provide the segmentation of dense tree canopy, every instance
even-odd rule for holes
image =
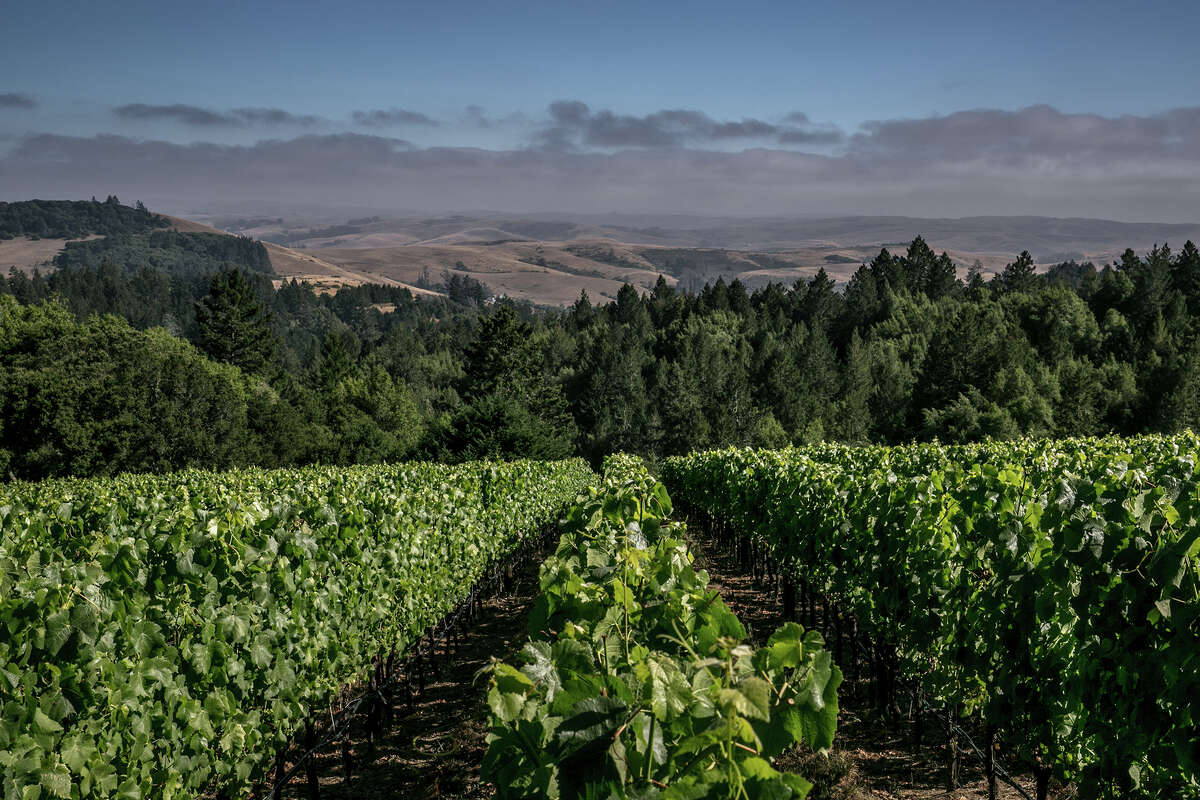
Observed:
[[[196,318],[201,348],[215,360],[233,364],[248,372],[261,372],[273,364],[276,345],[270,325],[270,316],[264,305],[255,297],[253,289],[239,270],[218,273],[212,278],[209,294],[196,304]]]
[[[189,466],[226,466],[248,460],[247,446],[252,435],[247,414],[247,382],[236,369],[210,361],[189,344],[160,329],[137,331],[115,316],[94,317],[78,325],[62,307],[53,304],[19,307],[11,297],[0,296],[0,410],[0,469],[29,478],[63,474],[108,474],[126,470],[155,471]]]
[[[248,238],[212,233],[181,232],[170,230],[158,230],[145,234],[114,234],[102,238],[68,242],[62,252],[53,259],[54,267],[67,270],[95,268],[104,263],[116,264],[126,270],[149,268],[170,275],[208,275],[222,269],[237,268],[266,273],[271,271],[269,256],[263,243]]]
[[[719,278],[694,292],[680,291],[663,279],[647,294],[627,286],[606,306],[585,295],[563,312],[486,299],[487,289],[460,276],[442,286],[449,297],[417,301],[407,290],[382,286],[346,287],[329,296],[292,281],[277,287],[258,269],[218,269],[204,276],[107,261],[41,275],[0,278],[0,324],[0,466],[17,476],[164,469],[187,465],[276,464],[583,454],[595,460],[612,451],[636,452],[654,459],[699,448],[732,444],[774,446],[825,439],[890,442],[1171,431],[1200,426],[1200,254],[1191,242],[1176,252],[1164,245],[1103,267],[1066,261],[1039,275],[1026,252],[989,282],[976,267],[961,282],[952,261],[918,237],[902,256],[883,250],[839,289],[824,271],[790,286],[771,284],[753,289]]]
[[[15,202],[0,202],[0,239],[10,239],[20,235],[38,238],[80,238],[92,235],[138,234],[169,226],[171,222],[164,217],[150,213],[140,202],[133,207],[122,205],[116,196],[110,196],[104,201],[55,201],[35,200]]]

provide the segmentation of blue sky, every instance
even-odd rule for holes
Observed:
[[[1143,121],[1138,136],[1159,137],[1145,147],[1146,171],[1180,175],[1162,160],[1192,160],[1192,116],[1175,112],[1200,107],[1199,3],[1189,2],[771,2],[279,3],[75,2],[10,3],[0,30],[0,152],[7,150],[7,172],[21,191],[38,189],[34,166],[50,136],[70,139],[72,158],[88,158],[80,142],[114,134],[135,143],[179,146],[196,143],[252,148],[265,139],[321,138],[344,155],[347,134],[393,140],[399,149],[481,148],[492,154],[549,150],[604,154],[627,163],[633,150],[723,154],[763,149],[841,159],[879,150],[871,122],[965,120],[969,132],[990,127],[955,114],[984,110],[1019,114],[1044,105],[1063,116],[1056,121],[1026,120],[1012,129],[1010,142],[984,140],[974,161],[999,166],[1026,140],[1098,133],[1080,149],[1097,157],[1134,158],[1125,120]],[[468,190],[435,192],[439,203],[457,204],[471,198]],[[1027,170],[1046,154],[1035,143],[1024,150]],[[920,135],[940,142],[959,122]],[[737,130],[713,126],[749,121],[762,124]],[[47,190],[66,190],[60,176],[44,182]],[[1076,154],[1052,148],[1056,157],[1077,163]],[[701,116],[685,118],[660,115],[681,110]],[[408,205],[402,193],[382,202]],[[1123,178],[1139,177],[1126,163]]]

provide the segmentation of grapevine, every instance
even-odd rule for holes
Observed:
[[[457,604],[486,569],[548,523],[595,477],[583,462],[525,462],[201,472],[7,485],[0,490],[0,760],[5,798],[176,798],[216,791],[236,797],[263,777],[276,750],[333,704],[344,686],[363,679],[379,659],[398,656]]]
[[[1051,777],[1078,784],[1084,797],[1184,798],[1200,796],[1200,751],[1195,702],[1200,695],[1200,476],[1195,472],[1200,441],[1190,434],[1180,436],[988,443],[966,446],[846,447],[834,445],[779,451],[725,450],[670,460],[665,480],[697,511],[723,521],[774,556],[789,580],[850,615],[875,645],[872,660],[887,712],[893,667],[916,680],[924,695],[954,714],[974,714],[1009,741],[1034,772],[1042,796]]]

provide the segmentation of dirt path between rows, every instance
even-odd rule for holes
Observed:
[[[884,723],[866,712],[866,679],[853,686],[849,674],[839,689],[839,717],[834,747],[829,756],[799,751],[786,754],[778,760],[777,767],[803,775],[816,784],[808,800],[975,800],[988,797],[981,759],[964,757],[960,788],[947,792],[944,746],[927,745],[914,752],[910,725],[904,721]],[[703,534],[701,526],[695,525],[689,529],[689,541],[697,566],[708,571],[711,587],[719,590],[724,601],[742,621],[755,645],[761,645],[778,626],[786,622],[780,600],[737,566],[736,559]],[[998,796],[1003,800],[1021,800],[1020,793],[1001,783]],[[1033,796],[1033,778],[1024,775],[1017,780]]]
[[[493,787],[479,778],[479,767],[486,749],[486,680],[475,675],[495,657],[512,663],[527,639],[526,622],[537,588],[538,557],[522,563],[505,593],[489,598],[457,650],[445,660],[439,677],[432,678],[410,712],[399,706],[396,726],[376,744],[375,753],[367,764],[367,737],[360,724],[353,725],[348,741],[356,767],[348,779],[344,776],[341,746],[328,747],[316,757],[322,800],[378,799],[477,800],[493,797]],[[969,757],[964,761],[961,788],[947,793],[942,748],[929,744],[914,754],[909,725],[903,722],[882,723],[866,713],[865,685],[851,685],[848,675],[839,692],[840,713],[835,745],[830,756],[800,751],[783,755],[777,766],[804,775],[816,784],[809,800],[979,800],[988,797],[980,760]],[[733,556],[721,551],[695,527],[689,541],[698,565],[708,571],[712,585],[743,622],[755,644],[761,644],[784,620],[779,600],[739,569]],[[302,773],[285,789],[288,800],[306,800],[309,795]],[[1001,784],[1001,800],[1021,800],[1017,792]],[[1019,780],[1032,795],[1032,780],[1025,776]]]
[[[485,600],[483,609],[460,642],[460,647],[445,660],[439,677],[431,677],[410,712],[398,705],[396,725],[377,742],[373,759],[366,763],[367,736],[359,723],[351,728],[349,741],[356,766],[348,780],[344,777],[341,746],[331,746],[317,756],[321,800],[377,799],[474,800],[493,797],[494,787],[480,780],[479,768],[486,749],[486,677],[475,677],[494,657],[513,663],[527,639],[526,623],[537,588],[539,557],[521,563],[505,592]],[[285,793],[287,800],[307,800],[309,793],[302,773],[293,779]]]

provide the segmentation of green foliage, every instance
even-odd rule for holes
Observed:
[[[576,430],[560,386],[546,371],[532,327],[521,319],[511,307],[503,306],[481,320],[474,338],[466,347],[459,391],[466,402],[455,415],[443,437],[442,445],[452,458],[509,457],[562,458],[572,453]]]
[[[0,487],[0,727],[0,762],[4,797],[169,798],[243,794],[267,773],[276,749],[307,720],[329,712],[344,686],[367,676],[375,657],[399,653],[457,604],[488,567],[556,516],[594,477],[582,462],[388,466],[218,473],[193,471],[160,477],[130,476],[101,480],[67,480]]]
[[[261,372],[273,365],[275,353],[275,341],[271,330],[269,313],[254,295],[253,290],[240,270],[217,273],[212,279],[208,296],[196,304],[196,317],[201,348],[216,360],[235,365],[247,372]]]
[[[316,462],[341,464],[395,462],[415,454],[426,427],[409,386],[376,363],[340,373],[337,379],[313,389],[287,376],[248,375],[233,365],[218,363],[161,328],[138,332],[114,316],[92,317],[80,325],[59,305],[20,306],[10,297],[0,296],[0,475],[29,479],[69,475],[109,475],[128,471],[159,472],[188,467],[226,468],[243,465],[281,466]],[[264,358],[269,341],[246,337],[248,352]],[[569,447],[545,455],[563,456]]]
[[[758,651],[745,644],[746,630],[694,568],[679,523],[670,522],[671,498],[636,458],[617,456],[606,459],[604,485],[580,499],[567,515],[567,529],[556,552],[541,568],[541,590],[529,623],[532,638],[522,651],[522,666],[493,662],[487,702],[492,713],[483,776],[497,784],[500,798],[803,798],[812,786],[804,777],[775,771],[769,760],[801,741],[817,749],[831,746],[837,715],[837,688],[842,678],[818,634],[788,622]]]
[[[81,238],[91,235],[139,234],[169,226],[169,219],[149,213],[140,203],[135,207],[122,206],[115,196],[109,196],[106,201],[53,201],[37,200],[14,202],[0,202],[0,239],[11,239],[21,235],[36,238]]]
[[[978,715],[1030,764],[1045,764],[1064,780],[1075,781],[1086,798],[1200,798],[1200,757],[1195,698],[1200,696],[1200,564],[1200,438],[1186,435],[1129,439],[1034,440],[949,447],[934,445],[853,448],[835,445],[780,451],[725,450],[669,459],[663,475],[679,497],[764,544],[790,574],[850,613],[879,646],[896,653],[902,667],[931,700]]]
[[[424,457],[453,461],[483,457],[560,457],[578,453],[596,464],[611,451],[637,452],[651,461],[710,447],[837,441],[852,443],[1174,432],[1200,428],[1200,258],[1194,245],[1126,254],[1107,267],[1067,262],[1041,276],[1027,253],[988,283],[977,267],[965,287],[956,278],[954,261],[917,236],[901,255],[884,250],[856,271],[842,292],[824,271],[788,287],[773,283],[753,289],[721,279],[689,293],[661,278],[648,295],[627,285],[605,306],[585,298],[560,314],[513,304],[457,272],[440,286],[450,297],[417,299],[401,286],[343,287],[332,295],[293,281],[273,287],[265,251],[258,243],[226,237],[120,229],[99,240],[71,245],[55,272],[0,278],[0,290],[27,306],[58,300],[84,324],[92,314],[118,314],[140,329],[159,327],[258,377],[246,397],[246,423],[233,426],[211,458],[176,459],[171,465],[349,463]],[[232,268],[245,280],[239,292],[212,291],[215,276]],[[693,265],[676,264],[693,277],[729,256],[713,252]],[[230,334],[223,339],[202,309],[211,303]],[[70,397],[71,387],[50,382],[38,391]],[[103,373],[112,359],[94,352],[86,357]],[[115,469],[159,468],[127,457]],[[100,469],[94,459],[53,470]],[[693,250],[659,254],[685,261]]]
[[[1028,251],[1022,251],[1015,261],[1006,265],[1000,276],[1000,282],[1005,291],[1012,292],[1028,292],[1036,286],[1035,265],[1032,257]]]
[[[210,361],[188,344],[159,329],[139,333],[115,317],[93,317],[80,326],[58,305],[19,307],[11,297],[0,296],[0,460],[5,472],[29,478],[57,475],[112,474],[123,471],[162,471],[189,466],[222,466],[242,462],[248,433],[246,381],[237,369]]]
[[[129,271],[148,267],[170,275],[208,275],[221,270],[237,268],[270,274],[272,270],[266,248],[262,243],[248,238],[212,233],[188,233],[169,230],[140,234],[113,234],[103,238],[69,243],[54,260],[54,266],[63,269],[94,269],[105,261],[120,265]]]

